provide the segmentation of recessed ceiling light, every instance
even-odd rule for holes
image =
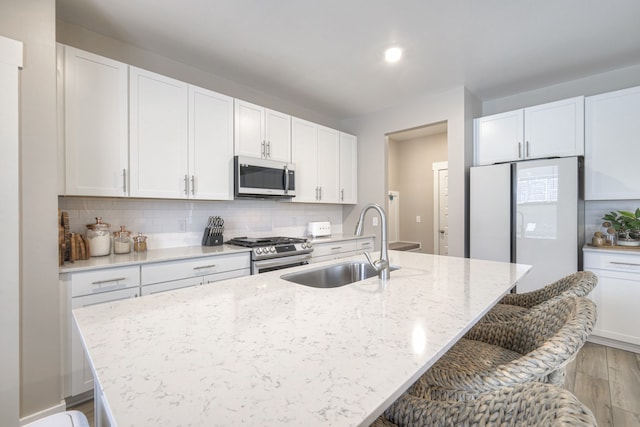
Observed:
[[[385,60],[390,63],[394,63],[400,60],[402,56],[402,51],[403,50],[398,47],[394,47],[387,49],[385,52]]]

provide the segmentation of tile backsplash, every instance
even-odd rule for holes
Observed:
[[[333,234],[342,233],[342,206],[327,204],[304,204],[281,201],[259,200],[203,201],[69,197],[59,197],[59,208],[69,213],[71,231],[81,233],[86,232],[86,224],[95,223],[95,217],[101,216],[104,222],[111,224],[111,232],[116,231],[123,225],[134,234],[141,232],[148,237],[148,244],[151,249],[200,245],[203,232],[209,216],[221,216],[225,222],[224,238],[244,236],[259,236],[279,235],[291,237],[299,237],[306,234],[307,223],[313,221],[331,221]]]
[[[602,217],[609,212],[621,210],[634,211],[638,208],[640,208],[640,200],[610,200],[606,201],[585,201],[585,240],[589,243],[594,232],[600,230],[603,222]]]

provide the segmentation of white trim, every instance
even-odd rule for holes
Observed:
[[[587,340],[588,341],[597,344],[603,345],[636,353],[640,354],[640,346],[633,344],[620,341],[603,337],[591,335]]]
[[[440,254],[439,245],[440,241],[439,236],[439,231],[440,227],[439,223],[440,203],[439,198],[440,200],[439,187],[440,189],[439,180],[439,172],[442,170],[448,169],[448,161],[443,162],[438,162],[432,163],[433,177],[433,213],[434,217],[433,224],[434,253],[435,254]]]
[[[52,415],[66,411],[66,404],[63,399],[59,404],[33,414],[27,416],[20,419],[20,426],[24,426],[28,424],[36,421],[46,417]]]

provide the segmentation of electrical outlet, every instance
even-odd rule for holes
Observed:
[[[379,226],[378,225],[378,217],[372,217],[372,225],[375,227]]]
[[[421,216],[417,215],[419,216],[416,216],[416,223],[421,223]]]

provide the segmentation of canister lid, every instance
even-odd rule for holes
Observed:
[[[131,235],[131,231],[125,229],[127,228],[123,225],[121,225],[119,231],[116,231],[113,233],[115,237],[128,237]]]
[[[102,221],[102,217],[96,217],[96,223],[92,224],[87,224],[86,227],[90,229],[101,230],[109,229],[111,224],[107,223],[103,223]]]

